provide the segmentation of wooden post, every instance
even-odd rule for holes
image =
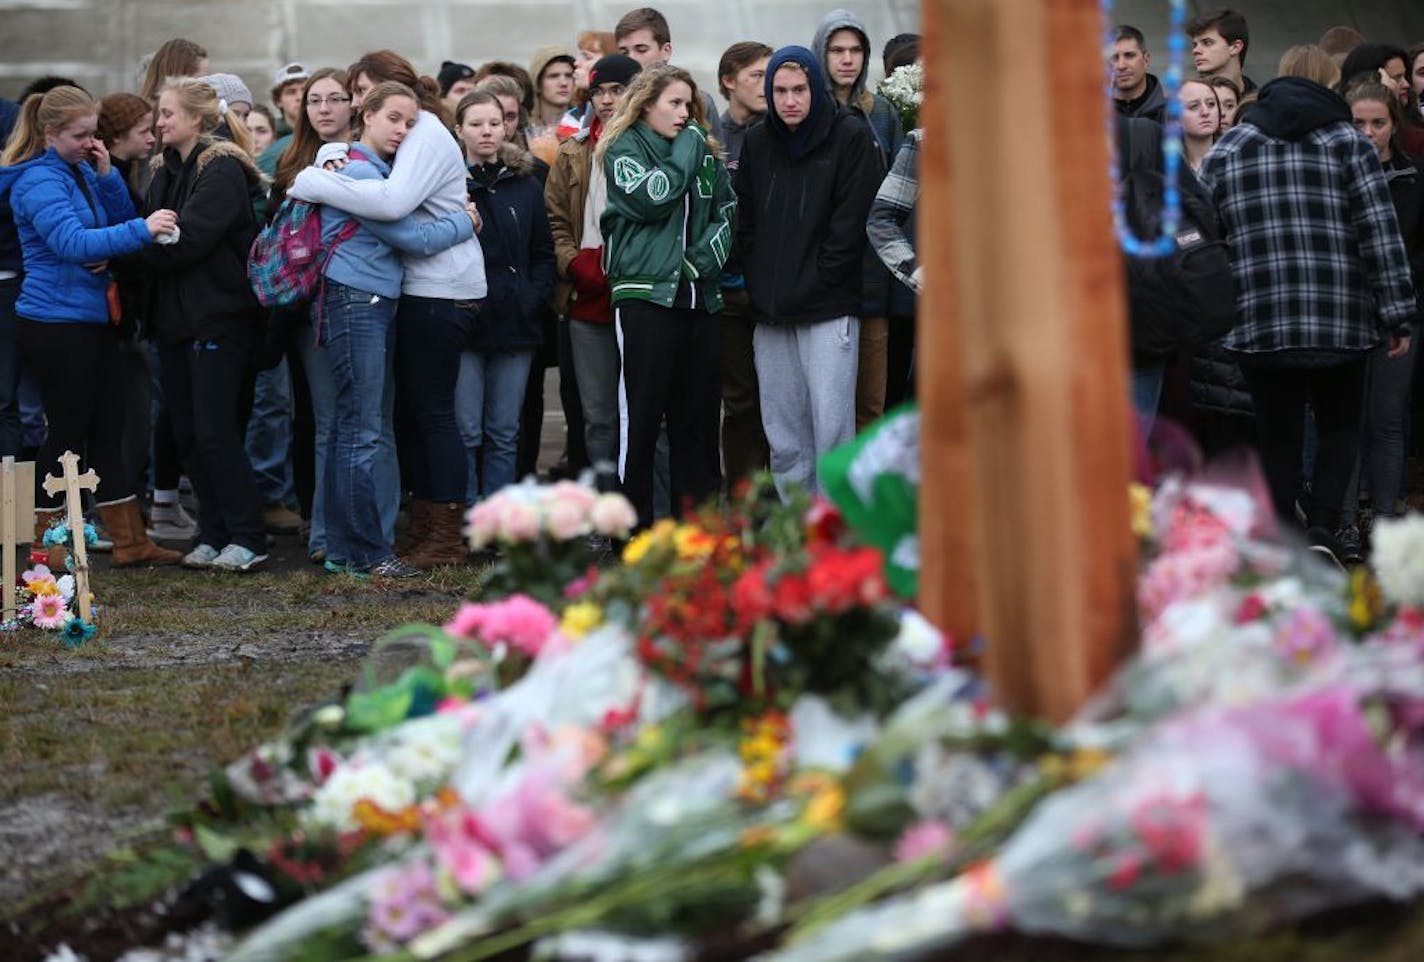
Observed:
[[[1134,551],[1127,514],[1130,461],[1127,355],[1120,258],[1111,230],[1105,83],[1097,0],[924,0],[926,139],[921,170],[922,256],[927,281],[919,355],[924,447],[922,577],[944,585],[930,614],[949,627],[970,622],[985,639],[984,666],[999,702],[1009,710],[1061,721],[1071,715],[1131,648]],[[978,569],[974,596],[963,596],[959,564]],[[982,96],[986,77],[995,77],[993,96]],[[968,519],[956,533],[953,513]]]
[[[0,620],[9,621],[17,615],[17,569],[15,551],[18,545],[28,545],[32,536],[34,521],[34,462],[15,462],[11,455],[0,459],[0,548],[3,552],[2,574],[3,578],[3,608],[0,612]]]
[[[91,468],[82,475],[78,473],[79,457],[71,451],[67,451],[58,459],[62,467],[62,477],[46,474],[42,489],[52,497],[64,492],[67,525],[71,535],[70,552],[74,560],[73,571],[81,618],[86,622],[92,621],[92,610],[90,597],[87,556],[81,490],[97,491],[99,478]]]

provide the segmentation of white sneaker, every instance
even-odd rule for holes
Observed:
[[[211,567],[217,570],[244,573],[252,570],[267,560],[268,555],[255,553],[251,550],[236,544],[228,544],[212,561]]]
[[[187,568],[204,569],[213,567],[214,563],[221,553],[217,548],[207,544],[199,544],[182,559],[182,565]]]
[[[189,541],[199,533],[196,521],[188,514],[180,503],[164,503],[154,502],[151,509],[148,534],[151,539],[161,541]]]

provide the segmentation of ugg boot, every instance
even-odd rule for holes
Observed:
[[[426,538],[415,546],[401,559],[413,567],[426,570],[440,566],[465,564],[467,552],[463,531],[466,508],[464,502],[438,503],[431,502],[429,506],[430,514]]]
[[[403,555],[413,550],[427,539],[434,503],[425,499],[413,498],[408,502],[407,511],[408,516],[406,528],[396,539],[395,550],[398,555]]]
[[[42,561],[57,578],[66,573],[67,549],[62,545],[46,545],[43,538],[53,522],[63,516],[63,509],[36,509],[33,542],[31,549],[31,557]]]
[[[137,498],[131,497],[122,501],[99,505],[98,509],[104,525],[113,544],[111,563],[113,567],[176,565],[180,563],[183,557],[181,552],[160,547],[152,542],[147,536],[145,523],[139,510]]]

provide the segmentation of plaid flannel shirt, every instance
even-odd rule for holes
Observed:
[[[919,192],[918,175],[918,155],[923,131],[917,128],[906,137],[874,200],[867,223],[867,235],[870,243],[882,261],[895,277],[912,290],[919,291],[912,278],[918,266],[913,233],[909,226],[917,204]]]
[[[1298,349],[1364,350],[1377,344],[1383,335],[1400,328],[1418,314],[1408,259],[1383,169],[1371,144],[1347,122],[1328,123],[1295,141],[1274,138],[1247,121],[1228,132],[1204,158],[1200,175],[1215,204],[1232,251],[1240,321],[1222,342],[1227,348],[1248,354]]]

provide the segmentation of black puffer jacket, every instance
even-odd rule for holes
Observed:
[[[484,257],[488,292],[466,345],[472,350],[491,351],[534,349],[546,339],[543,322],[555,285],[555,260],[553,240],[544,200],[544,189],[537,174],[532,153],[506,143],[496,163],[471,169],[467,185],[482,219],[480,242]]]
[[[1224,349],[1218,342],[1206,346],[1195,352],[1191,359],[1189,389],[1189,399],[1193,409],[1231,416],[1254,417],[1253,402],[1240,368],[1232,354]]]
[[[229,141],[204,139],[184,162],[172,148],[153,158],[154,175],[148,189],[145,213],[165,208],[177,211],[180,238],[172,245],[153,244],[144,249],[145,262],[154,271],[148,301],[149,325],[156,337],[165,343],[230,338],[251,345],[257,340],[264,318],[247,278],[247,259],[258,228],[253,211],[253,193],[260,190],[261,176],[246,153]]]

